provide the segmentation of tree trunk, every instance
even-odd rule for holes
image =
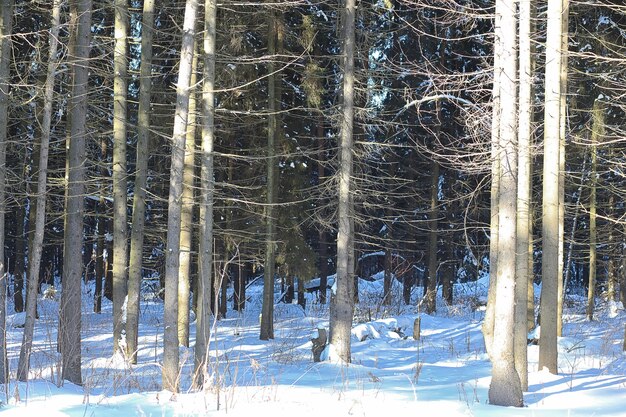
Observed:
[[[279,17],[273,11],[269,14],[268,21],[269,30],[268,35],[268,52],[271,58],[268,64],[268,120],[267,132],[268,136],[267,151],[267,183],[265,216],[266,232],[264,275],[264,285],[260,335],[261,340],[274,339],[274,328],[273,319],[275,260],[275,253],[276,225],[275,210],[278,182],[276,147],[278,138],[278,117],[277,113],[280,109],[280,95],[278,95],[280,78],[275,74],[276,68],[274,55],[276,54],[279,34]]]
[[[568,43],[568,24],[569,20],[568,13],[566,12],[562,15],[561,46],[562,60],[560,74],[560,86],[561,90],[560,103],[559,126],[560,135],[559,136],[559,230],[558,253],[557,292],[558,301],[557,304],[557,336],[561,338],[562,334],[563,315],[562,310],[563,306],[564,280],[563,274],[564,262],[564,241],[565,197],[565,141],[567,118],[567,71],[568,61],[567,57]],[[569,0],[561,0],[563,10],[568,10]]]
[[[605,134],[604,123],[604,114],[605,110],[599,100],[595,100],[592,112],[592,127],[590,148],[591,156],[590,190],[589,211],[589,267],[588,296],[586,314],[588,320],[593,320],[595,305],[596,273],[597,269],[597,179],[598,175],[597,168],[597,151],[598,143]]]
[[[338,201],[337,268],[336,280],[330,306],[330,342],[338,359],[346,363],[351,363],[351,332],[354,308],[353,279],[354,262],[353,227],[352,217],[354,213],[352,193],[353,154],[354,86],[355,20],[356,0],[346,0],[345,4],[344,19],[343,49],[343,64],[342,115],[340,129],[338,181]]]
[[[178,336],[180,345],[189,347],[189,341],[190,281],[193,221],[194,189],[194,158],[196,123],[196,95],[195,90],[190,91],[188,125],[186,136],[183,176],[183,188],[181,222],[178,298]],[[191,85],[196,86],[197,78],[196,74],[198,57],[194,54],[192,66]]]
[[[390,305],[392,300],[391,292],[392,290],[392,278],[393,280],[392,271],[392,252],[390,248],[385,248],[384,267],[383,292],[383,299],[382,301],[383,305]]]
[[[126,170],[127,114],[127,64],[128,8],[126,0],[115,0],[115,24],[114,33],[115,37],[114,58],[113,151],[113,242],[114,246],[113,269],[113,352],[117,353],[120,349],[120,342],[125,325],[126,316],[123,311],[127,293],[127,174]]]
[[[194,374],[193,385],[197,390],[203,386],[208,356],[208,346],[210,334],[211,295],[213,266],[213,207],[214,189],[213,166],[213,149],[215,133],[214,119],[215,111],[215,72],[216,24],[217,4],[216,0],[205,0],[204,42],[203,40],[204,57],[202,104],[201,179],[200,227],[199,248],[198,298],[196,328],[196,342],[194,350]]]
[[[519,2],[519,102],[518,125],[518,161],[517,184],[517,223],[516,227],[517,239],[516,245],[515,288],[515,330],[514,339],[515,367],[518,373],[523,391],[528,390],[527,331],[528,293],[528,282],[532,277],[529,259],[533,255],[529,250],[529,246],[531,230],[530,214],[531,192],[531,159],[533,100],[533,77],[532,19],[532,9],[535,5],[530,1]]]
[[[490,404],[505,406],[523,406],[523,398],[520,380],[515,368],[514,345],[514,332],[516,327],[514,310],[515,298],[516,255],[517,177],[517,165],[518,161],[517,148],[517,54],[515,0],[496,0],[500,5],[496,13],[496,26],[500,26],[502,57],[494,71],[500,71],[500,133],[499,137],[500,151],[500,174],[498,202],[498,213],[499,219],[497,257],[498,261],[496,283],[497,297],[494,310],[493,343],[490,350],[492,365],[492,378],[488,394]]]
[[[9,379],[9,366],[7,358],[6,327],[6,315],[8,276],[6,268],[4,251],[5,243],[5,219],[6,205],[5,198],[6,176],[6,156],[8,125],[8,113],[10,77],[11,37],[13,21],[13,0],[4,1],[0,16],[0,383],[4,384],[6,397],[8,401]]]
[[[39,277],[45,228],[46,210],[46,195],[47,173],[52,114],[56,71],[58,66],[56,58],[58,46],[58,37],[60,29],[60,6],[61,0],[54,0],[52,7],[52,17],[49,44],[48,65],[44,91],[44,105],[42,119],[39,158],[39,167],[37,185],[37,194],[35,204],[35,223],[29,263],[29,273],[26,303],[26,315],[23,336],[18,365],[17,380],[27,382],[30,366],[30,356],[32,348],[35,322],[37,310],[37,300]]]
[[[562,86],[561,80],[562,50],[562,19],[566,12],[563,8],[562,0],[548,0],[547,21],[545,84],[544,145],[543,175],[542,232],[543,243],[542,254],[542,273],[541,316],[541,331],[539,359],[539,369],[546,368],[553,374],[558,373],[557,356],[558,289],[559,226],[560,221],[559,206],[561,204],[559,180],[560,162],[560,118]]]
[[[138,128],[136,167],[134,189],[129,266],[128,297],[126,333],[127,341],[127,356],[133,364],[137,362],[139,308],[140,304],[140,291],[142,276],[143,245],[145,224],[146,194],[150,135],[150,116],[152,54],[152,47],[154,16],[154,0],[144,0],[142,18],[140,82],[139,95]]]
[[[16,211],[15,234],[15,256],[13,272],[14,278],[14,308],[15,312],[23,312],[24,310],[23,299],[22,294],[24,282],[24,276],[26,267],[25,264],[26,237],[25,228],[26,204],[19,204],[19,205]]]
[[[165,272],[164,331],[164,346],[162,376],[162,388],[177,393],[179,386],[179,375],[178,310],[178,292],[181,226],[181,215],[183,192],[183,177],[186,135],[188,124],[188,116],[194,48],[195,27],[198,4],[197,0],[187,0],[185,6],[181,52],[176,95],[177,97],[171,151],[170,186],[168,204],[167,244]]]
[[[89,62],[92,4],[91,0],[79,0],[70,3],[72,20],[70,25],[73,38],[70,42],[71,65],[73,76],[73,82],[70,103],[70,134],[68,138],[68,163],[64,237],[63,289],[61,298],[59,331],[60,335],[60,350],[62,358],[62,378],[78,385],[82,385],[81,358],[81,293],[82,263],[72,260],[81,259],[83,242],[83,228],[86,160],[85,151],[87,130],[86,125],[87,114]]]
[[[438,207],[439,181],[439,164],[433,159],[430,164],[431,170],[429,223],[428,242],[428,281],[425,302],[425,309],[427,314],[433,314],[436,310],[437,281],[438,263],[438,218],[439,214]]]
[[[491,183],[490,192],[489,265],[489,278],[488,299],[482,329],[486,351],[490,355],[494,329],[496,294],[497,264],[498,232],[499,227],[498,202],[500,183],[500,147],[499,143],[500,129],[500,81],[501,75],[499,69],[502,58],[502,45],[501,41],[502,29],[501,25],[495,24],[494,29],[494,65],[492,95],[491,142]],[[500,13],[499,9],[502,5],[499,1],[495,1],[496,15]]]
[[[328,261],[328,254],[326,238],[327,234],[323,228],[320,228],[318,236],[319,258],[319,275],[320,279],[319,296],[319,304],[326,304],[327,300],[327,293]],[[321,111],[318,118],[317,135],[320,142],[320,147],[318,159],[318,179],[320,185],[325,177],[325,170],[322,162],[325,158],[324,116]],[[323,201],[319,203],[323,205]]]

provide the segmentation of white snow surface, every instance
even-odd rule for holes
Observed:
[[[595,322],[585,321],[584,305],[567,308],[563,336],[559,341],[559,376],[537,369],[538,346],[528,346],[530,388],[524,395],[525,408],[505,408],[487,404],[491,365],[485,352],[481,329],[482,313],[474,303],[485,296],[486,282],[456,285],[455,294],[458,305],[447,306],[439,298],[436,315],[426,315],[411,307],[403,306],[397,293],[390,306],[375,304],[381,287],[371,283],[360,289],[361,303],[357,306],[352,334],[352,363],[348,365],[333,359],[332,346],[327,349],[329,360],[313,364],[310,339],[319,327],[328,329],[328,307],[317,304],[311,295],[307,295],[307,309],[294,305],[277,304],[275,310],[275,340],[259,341],[260,287],[249,287],[250,300],[242,314],[230,310],[225,319],[216,322],[212,332],[209,382],[202,392],[193,392],[190,387],[193,364],[194,324],[191,329],[190,348],[181,347],[181,394],[160,391],[163,323],[163,303],[157,298],[144,297],[141,308],[138,365],[130,365],[119,355],[112,355],[111,303],[104,301],[102,314],[92,314],[92,288],[84,288],[82,363],[84,385],[59,384],[58,371],[60,357],[56,352],[58,299],[40,299],[35,343],[31,359],[31,379],[29,383],[16,383],[14,378],[23,329],[8,326],[7,331],[12,378],[8,387],[0,386],[1,417],[24,416],[221,416],[248,417],[252,415],[345,416],[533,416],[549,417],[626,416],[626,357],[622,349],[626,313],[600,301]],[[413,339],[413,324],[418,315],[421,319],[421,336],[419,342]],[[414,307],[422,289],[414,290]]]

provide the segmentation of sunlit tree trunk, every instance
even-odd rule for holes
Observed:
[[[49,44],[48,65],[43,98],[44,104],[42,118],[39,158],[39,167],[37,183],[37,194],[35,202],[35,210],[34,231],[30,254],[28,285],[26,303],[26,315],[23,336],[18,365],[17,380],[27,382],[30,366],[30,354],[32,349],[34,330],[37,308],[37,298],[39,278],[39,273],[42,255],[46,214],[46,191],[49,147],[51,131],[55,78],[58,65],[56,56],[58,47],[58,39],[60,27],[60,8],[61,0],[54,0],[52,6],[52,14]]]
[[[194,158],[196,123],[196,93],[194,89],[190,92],[188,124],[186,136],[183,176],[183,188],[181,222],[178,300],[178,334],[179,342],[182,346],[189,347],[190,285],[191,259],[192,244],[194,191]],[[197,54],[194,54],[192,67],[191,86],[195,85],[197,81],[196,71],[197,67]]]
[[[113,350],[117,353],[120,349],[120,342],[125,325],[126,316],[123,311],[127,293],[127,179],[126,164],[127,120],[127,66],[128,8],[126,0],[115,0],[115,20],[114,35],[115,39],[114,56],[114,65],[113,144],[113,242],[114,246],[113,269]]]
[[[489,388],[488,397],[491,404],[505,406],[523,406],[523,399],[520,380],[515,368],[514,345],[514,331],[516,327],[514,309],[515,304],[517,196],[517,167],[518,163],[517,134],[517,59],[517,20],[514,0],[496,0],[501,4],[496,15],[496,25],[500,25],[502,57],[494,71],[500,71],[500,133],[499,137],[500,157],[498,205],[499,226],[498,231],[496,294],[494,313],[493,342],[491,346],[490,355],[492,363],[492,378]]]
[[[558,278],[557,329],[557,337],[562,336],[563,314],[564,286],[564,241],[565,197],[565,141],[567,117],[567,71],[568,65],[567,52],[568,48],[569,0],[561,0],[564,12],[562,16],[561,47],[562,59],[560,77],[561,89],[559,123],[560,134],[559,137],[559,227],[558,256],[558,270],[557,274]]]
[[[214,201],[213,154],[215,135],[214,117],[215,113],[215,79],[217,4],[217,0],[205,0],[204,6],[203,69],[203,85],[201,107],[202,132],[201,149],[201,180],[200,187],[201,191],[199,239],[199,268],[197,289],[198,293],[197,299],[196,342],[194,350],[194,372],[193,385],[197,389],[203,386],[204,382],[208,357],[208,349],[210,333],[211,301],[211,294],[213,267],[213,205]]]
[[[188,125],[188,114],[191,83],[192,66],[194,51],[195,26],[198,6],[197,0],[187,0],[185,8],[179,70],[176,94],[177,98],[171,147],[170,186],[168,204],[168,221],[165,278],[164,325],[164,346],[162,376],[162,388],[177,393],[179,386],[179,375],[178,310],[178,290],[180,250],[181,216],[183,189],[182,185],[183,176],[186,136]]]
[[[559,181],[560,161],[560,122],[562,83],[562,24],[564,12],[562,0],[549,0],[547,14],[546,61],[545,72],[544,142],[542,222],[542,289],[540,305],[541,317],[541,331],[539,359],[539,369],[546,368],[553,374],[558,373],[557,356],[557,339],[559,267],[559,206],[561,202]]]
[[[494,27],[494,64],[492,94],[491,141],[491,171],[490,204],[490,223],[489,234],[490,238],[489,255],[489,280],[488,299],[482,329],[486,350],[489,355],[493,341],[493,331],[495,316],[497,265],[498,230],[499,226],[498,203],[500,184],[500,161],[499,157],[500,151],[499,139],[500,133],[500,81],[501,75],[498,69],[502,59],[502,49],[501,36],[502,28],[499,21],[496,21]],[[495,8],[496,17],[500,14],[501,1],[496,1]]]
[[[140,290],[142,275],[142,260],[145,223],[146,195],[148,164],[148,146],[150,138],[150,114],[152,54],[152,47],[154,16],[154,0],[144,0],[142,18],[141,58],[139,88],[138,132],[135,173],[129,265],[128,298],[126,334],[127,340],[127,356],[133,364],[137,362],[139,309]]]
[[[5,244],[5,216],[6,206],[5,202],[6,172],[6,156],[8,125],[8,106],[9,102],[11,41],[9,36],[12,32],[13,14],[13,0],[2,1],[2,8],[0,18],[0,383],[4,384],[5,390],[8,394],[8,386],[9,370],[7,356],[6,325],[6,314],[8,278],[5,262],[4,250]]]
[[[337,358],[347,363],[351,362],[351,332],[354,308],[354,256],[351,252],[354,250],[352,233],[354,232],[351,219],[354,213],[351,195],[352,190],[353,156],[354,84],[355,22],[356,0],[346,0],[344,15],[343,54],[343,66],[342,115],[340,129],[339,148],[338,199],[337,272],[333,293],[331,297],[330,316],[330,343],[333,347]]]
[[[533,253],[528,251],[532,226],[530,220],[531,178],[531,158],[533,101],[532,46],[531,37],[533,0],[521,0],[519,4],[519,86],[518,135],[517,209],[516,277],[515,288],[515,366],[521,382],[522,390],[526,391],[528,387],[527,338],[528,287],[528,281],[532,279],[532,270],[529,270],[530,263],[529,259]]]

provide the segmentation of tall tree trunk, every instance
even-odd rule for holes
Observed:
[[[616,300],[617,280],[617,276],[616,271],[617,267],[616,258],[615,238],[614,227],[610,226],[608,233],[608,238],[607,247],[608,251],[607,274],[607,300],[611,303]],[[608,215],[611,219],[615,214],[615,200],[614,194],[609,195],[608,208]]]
[[[196,318],[196,342],[194,350],[194,372],[193,385],[197,390],[203,386],[208,358],[208,348],[210,335],[211,297],[213,266],[213,210],[214,196],[213,151],[215,135],[214,117],[215,113],[215,73],[216,49],[217,0],[205,0],[204,6],[203,73],[202,108],[201,114],[202,126],[201,155],[201,188],[199,246],[199,268],[197,289],[198,295]]]
[[[598,175],[597,168],[597,149],[599,141],[605,135],[604,122],[605,124],[604,115],[605,110],[599,100],[595,100],[592,112],[592,128],[590,141],[591,161],[590,184],[589,217],[589,267],[588,296],[586,314],[588,320],[593,320],[595,305],[596,273],[597,269],[597,180]]]
[[[330,315],[330,342],[338,359],[346,363],[351,363],[351,332],[354,310],[353,277],[354,265],[354,254],[353,223],[351,218],[354,214],[352,192],[353,155],[354,87],[355,22],[356,0],[346,0],[344,13],[343,54],[343,63],[342,112],[339,143],[338,197],[337,269],[336,280],[331,298]]]
[[[42,119],[39,158],[39,167],[37,185],[37,194],[35,202],[35,223],[29,263],[29,273],[26,303],[26,315],[23,336],[18,365],[17,380],[27,382],[30,366],[30,356],[32,348],[35,322],[37,309],[37,298],[40,269],[45,228],[46,208],[46,192],[48,160],[51,131],[55,78],[58,65],[56,58],[58,46],[58,37],[60,29],[60,8],[61,0],[54,0],[52,6],[52,14],[49,44],[48,65],[43,97],[44,105]]]
[[[5,242],[5,215],[6,207],[5,198],[6,176],[6,156],[8,125],[8,113],[10,78],[11,38],[13,19],[13,0],[3,1],[0,19],[0,383],[4,384],[6,397],[8,402],[9,376],[9,369],[7,357],[6,328],[6,314],[8,278],[5,262],[4,250]]]
[[[181,222],[178,298],[178,334],[179,342],[182,346],[189,347],[190,276],[191,268],[192,234],[193,230],[194,180],[194,157],[196,125],[196,94],[195,89],[190,92],[188,124],[186,136],[183,176],[183,188]],[[191,85],[195,86],[197,78],[196,74],[198,57],[194,54],[192,66]]]
[[[120,341],[125,325],[126,316],[123,311],[127,293],[127,172],[126,168],[127,116],[127,47],[128,25],[128,11],[127,0],[115,0],[115,25],[114,32],[115,38],[114,59],[113,152],[113,242],[114,246],[113,269],[113,350],[116,354],[120,349]]]
[[[150,116],[152,53],[152,48],[154,17],[154,0],[144,0],[142,18],[141,51],[140,81],[138,120],[138,131],[136,165],[133,204],[131,237],[129,263],[128,297],[126,335],[127,339],[127,355],[133,364],[137,362],[140,289],[142,277],[143,242],[144,238],[148,160],[148,148],[150,137]]]
[[[502,26],[496,21],[494,27],[494,64],[492,95],[491,142],[491,184],[490,191],[489,264],[489,278],[488,299],[482,329],[486,351],[490,355],[493,337],[495,314],[497,268],[498,228],[499,230],[498,200],[500,185],[500,147],[499,143],[501,106],[500,89],[501,75],[499,69],[501,64],[503,51],[501,42]],[[502,5],[500,1],[495,2],[495,15],[499,16]]]
[[[514,312],[515,296],[516,255],[517,177],[517,165],[518,161],[517,148],[517,50],[515,0],[496,0],[501,3],[496,16],[496,25],[501,27],[502,58],[499,66],[494,69],[500,72],[500,133],[499,137],[500,151],[500,173],[498,204],[499,227],[498,234],[496,292],[497,296],[494,311],[493,343],[491,347],[492,377],[488,394],[490,403],[495,405],[510,406],[523,406],[523,398],[520,380],[515,368],[514,345],[515,317]]]
[[[320,287],[319,291],[319,304],[326,304],[327,300],[327,295],[328,259],[328,255],[326,238],[327,233],[321,225],[318,235],[319,242],[318,243]],[[325,171],[323,161],[325,161],[325,142],[324,115],[320,110],[317,126],[317,136],[320,141],[317,169],[318,169],[318,179],[320,185],[325,178]],[[320,204],[323,205],[325,201],[321,201]]]
[[[515,290],[515,330],[514,339],[515,367],[518,373],[523,391],[528,390],[527,332],[528,294],[528,282],[532,277],[529,259],[533,253],[529,252],[530,244],[531,224],[530,220],[531,200],[531,159],[533,100],[533,74],[532,21],[534,4],[531,0],[519,2],[519,94],[518,127],[518,161],[517,184],[517,223],[516,227],[517,239],[516,245]]]
[[[63,288],[60,309],[60,350],[62,358],[62,378],[78,385],[82,385],[81,358],[81,284],[83,264],[72,260],[81,259],[83,242],[83,223],[86,161],[85,148],[87,131],[86,127],[88,92],[89,61],[92,5],[91,0],[70,1],[72,38],[71,43],[71,66],[73,74],[73,82],[70,103],[70,131],[68,147],[68,164],[64,236]]]
[[[558,285],[557,289],[558,293],[557,312],[557,336],[562,337],[563,317],[562,308],[563,310],[564,276],[563,272],[564,264],[564,241],[565,197],[565,141],[567,117],[567,71],[568,65],[567,52],[568,48],[569,0],[561,0],[564,12],[562,17],[561,44],[561,50],[562,58],[560,76],[560,86],[561,90],[559,123],[559,216],[558,267]]]
[[[555,375],[558,371],[557,360],[558,283],[559,279],[558,273],[559,241],[559,205],[561,205],[559,180],[560,162],[560,121],[562,86],[561,80],[562,50],[562,22],[565,11],[561,0],[548,0],[547,21],[545,81],[544,148],[543,172],[542,235],[543,242],[542,255],[542,289],[540,305],[541,313],[541,331],[539,361],[539,369],[546,368]]]
[[[188,116],[194,48],[195,27],[198,4],[197,0],[187,0],[185,7],[182,44],[177,87],[177,102],[175,115],[171,148],[171,161],[170,184],[168,204],[168,222],[165,279],[164,325],[164,347],[162,377],[162,388],[177,393],[179,386],[178,316],[178,292],[182,201],[183,193],[183,176],[186,136],[188,125]]]
[[[267,149],[267,183],[265,216],[266,234],[264,273],[264,286],[260,333],[260,340],[274,339],[273,311],[274,307],[274,290],[276,231],[275,205],[277,201],[278,178],[276,149],[278,138],[278,112],[280,108],[280,102],[279,87],[280,77],[275,73],[276,67],[274,56],[277,52],[277,46],[280,29],[279,16],[273,11],[269,14],[268,21],[269,30],[268,35],[268,51],[270,58],[268,65],[268,121],[267,132],[268,136]]]
[[[430,201],[428,243],[428,280],[425,301],[425,309],[427,314],[433,314],[436,310],[437,279],[438,261],[438,219],[439,213],[438,209],[439,179],[439,164],[434,159],[430,163],[430,175],[431,179],[430,188]]]

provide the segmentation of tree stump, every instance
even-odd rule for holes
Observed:
[[[317,328],[318,336],[311,339],[312,343],[312,350],[314,362],[320,362],[322,353],[325,348],[327,341],[327,334],[326,330],[322,328]]]
[[[421,317],[417,317],[414,322],[413,329],[413,336],[414,340],[420,340],[421,324]]]

